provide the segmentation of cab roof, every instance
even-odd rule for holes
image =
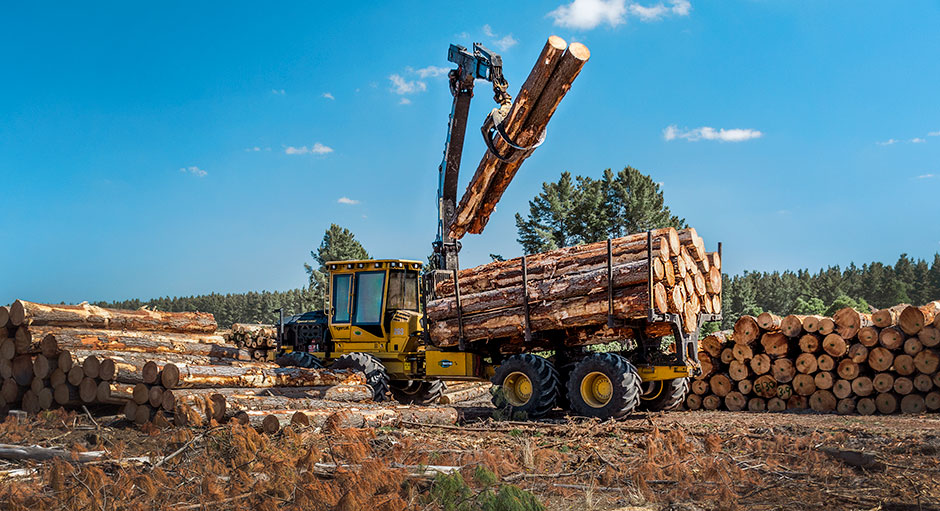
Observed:
[[[370,268],[399,267],[414,269],[420,269],[424,263],[415,260],[397,259],[372,259],[368,260],[357,260],[335,261],[329,261],[325,263],[326,268],[330,270],[345,269],[366,269]]]

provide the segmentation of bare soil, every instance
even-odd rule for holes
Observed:
[[[491,416],[495,411],[482,400],[460,408],[463,423],[453,427],[409,425],[374,429],[290,429],[269,437],[244,427],[224,425],[202,430],[137,428],[118,418],[97,420],[97,426],[84,414],[50,411],[22,422],[11,418],[0,424],[0,443],[105,451],[107,461],[79,465],[65,460],[37,462],[0,460],[0,509],[85,509],[101,511],[132,509],[269,509],[273,510],[364,509],[442,509],[442,502],[431,497],[434,480],[418,473],[427,465],[457,466],[476,492],[485,490],[472,480],[476,466],[486,466],[505,484],[524,488],[551,510],[669,509],[674,510],[727,509],[940,510],[940,416],[844,416],[809,413],[679,412],[636,414],[618,422],[567,418],[560,414],[541,422],[496,421]],[[151,456],[151,463],[113,461],[137,456]],[[153,465],[178,450],[177,454],[154,470]],[[24,468],[36,468],[27,474],[8,471]]]

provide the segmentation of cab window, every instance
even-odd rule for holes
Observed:
[[[349,304],[350,292],[351,274],[341,274],[333,276],[332,291],[331,301],[333,305],[333,322],[338,323],[348,323],[350,320],[350,309]]]
[[[361,272],[357,274],[355,286],[355,305],[353,315],[353,323],[357,325],[379,325],[381,320],[384,292],[385,271],[376,272]]]
[[[399,270],[391,270],[388,291],[388,310],[418,310],[418,273],[413,271]]]

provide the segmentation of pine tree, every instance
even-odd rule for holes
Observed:
[[[605,170],[602,179],[596,180],[589,177],[579,176],[573,179],[570,172],[564,172],[556,183],[543,183],[542,192],[529,203],[529,213],[527,218],[516,214],[516,224],[519,235],[518,241],[526,253],[535,253],[571,245],[600,241],[605,239],[662,227],[685,227],[685,220],[671,214],[659,185],[648,176],[631,167],[627,167],[615,175],[610,169]]]
[[[366,259],[370,258],[367,252],[351,231],[336,224],[332,224],[325,233],[317,251],[311,251],[311,255],[319,267],[315,268],[306,262],[304,266],[309,278],[309,288],[311,292],[311,300],[315,309],[323,309],[325,302],[325,294],[328,289],[326,263],[330,261],[336,261]]]

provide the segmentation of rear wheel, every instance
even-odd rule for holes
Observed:
[[[688,393],[689,385],[687,378],[677,378],[677,379],[643,382],[641,385],[642,393],[640,396],[640,409],[652,411],[661,411],[677,409],[684,401]]]
[[[567,387],[571,410],[580,415],[605,419],[612,418],[621,418],[633,411],[639,403],[641,390],[639,376],[635,367],[622,356],[610,353],[595,353],[579,361],[570,374]]]
[[[438,403],[444,392],[446,386],[442,380],[426,381],[409,380],[407,381],[394,381],[390,382],[390,388],[392,395],[397,402],[404,404],[412,404],[425,405]]]
[[[558,374],[553,365],[545,358],[530,354],[511,355],[497,368],[491,381],[496,388],[493,397],[493,404],[498,408],[509,408],[513,415],[522,412],[529,418],[537,418],[543,416],[555,407],[558,391]]]
[[[323,363],[315,356],[309,353],[295,351],[283,355],[277,358],[276,363],[282,367],[296,367],[320,369],[324,367]]]
[[[384,401],[388,399],[389,385],[389,379],[385,367],[378,358],[370,354],[364,353],[352,353],[341,356],[331,365],[331,369],[350,369],[364,374],[366,379],[366,383],[372,388],[374,401]]]

